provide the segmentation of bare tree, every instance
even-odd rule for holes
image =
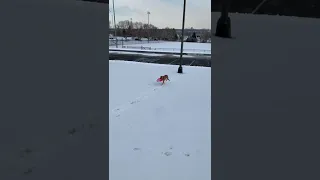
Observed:
[[[178,36],[176,30],[172,28],[167,27],[163,29],[159,29],[159,28],[152,24],[148,24],[140,22],[132,22],[128,20],[123,20],[125,21],[119,21],[117,24],[117,34],[121,36],[127,37],[128,36],[140,38],[144,38],[149,37],[153,39],[171,40],[175,41],[178,40]]]
[[[129,29],[130,23],[130,21],[128,20],[124,20],[126,21],[119,21],[118,23],[118,27],[121,29]]]

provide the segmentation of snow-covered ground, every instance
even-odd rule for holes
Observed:
[[[150,56],[150,57],[154,56],[152,57],[168,56],[176,57],[180,57],[180,55],[174,54],[162,53],[160,54],[156,53],[158,54],[151,53],[135,52],[125,52],[113,51],[109,51],[109,53],[118,54],[123,54],[130,55],[128,54],[137,55]],[[183,55],[183,57],[196,57],[193,55]]]
[[[116,36],[116,37],[110,34],[109,35],[109,41],[115,41],[116,39],[121,40],[133,40],[136,38],[134,37],[130,37]],[[140,40],[145,41],[149,40],[147,39],[149,38],[140,38]]]
[[[118,48],[112,47],[114,46],[109,47],[109,51],[120,49],[127,50],[144,52],[150,52],[154,51],[161,52],[175,52],[179,53],[181,48],[181,43],[179,42],[161,42],[157,43],[153,43],[139,44],[126,45],[123,49],[120,45]],[[183,52],[186,53],[209,54],[211,54],[211,43],[198,43],[184,42]]]
[[[196,179],[207,180],[211,179],[211,72],[211,68],[197,67],[184,67],[185,74],[177,74],[178,66],[170,65],[149,64],[133,62],[119,61],[109,61],[109,157],[109,166],[110,180],[129,179],[175,180],[179,179],[188,180],[194,180]],[[161,86],[156,80],[159,76],[166,74],[168,75],[170,79],[165,85]]]

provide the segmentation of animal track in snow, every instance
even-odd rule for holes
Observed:
[[[156,92],[161,88],[165,86],[157,83],[154,83],[152,86],[152,83],[149,83],[149,88],[139,96],[132,101],[129,101],[123,104],[112,110],[111,111],[116,114],[116,117],[120,117],[119,116],[122,112],[127,110],[128,109],[129,109],[134,105],[143,101],[146,99],[148,99],[150,95],[152,95]]]
[[[136,101],[133,101],[129,104],[133,104],[141,102],[138,100],[134,100]]]
[[[131,108],[134,105],[141,102],[146,99],[149,98],[150,94],[154,93],[153,92],[149,90],[150,91],[148,91],[144,93],[142,93],[142,95],[136,98],[134,99],[136,100],[130,101],[128,102],[123,104],[112,110],[112,112],[116,114],[116,118],[117,117],[119,116],[121,112],[126,111],[126,110]],[[155,88],[152,90],[156,91],[158,89],[162,87],[157,87],[159,88]]]
[[[172,154],[172,152],[164,152],[163,154],[167,156],[171,156]]]

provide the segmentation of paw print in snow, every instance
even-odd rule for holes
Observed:
[[[134,104],[140,102],[139,100],[135,100],[137,101],[133,101],[129,104]]]
[[[167,156],[171,156],[172,154],[172,152],[164,152],[163,154]]]
[[[118,108],[113,111],[115,112],[120,111],[120,108]]]

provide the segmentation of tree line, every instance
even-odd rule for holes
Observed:
[[[152,37],[153,39],[166,40],[178,40],[178,36],[176,30],[172,28],[167,27],[163,29],[159,29],[159,28],[152,24],[148,24],[140,22],[134,22],[127,20],[123,20],[125,21],[119,21],[116,25],[116,32],[117,36],[130,37],[145,38]],[[109,20],[109,28],[114,30],[114,27],[111,26],[111,22]]]
[[[127,20],[123,20],[125,21],[119,21],[116,25],[116,32],[117,36],[130,37],[145,38],[149,38],[155,40],[164,40],[175,41],[179,40],[179,36],[175,28],[171,28],[167,27],[163,29],[161,29],[152,24],[148,24],[140,22],[134,22]],[[200,33],[201,35],[201,39],[206,41],[207,40],[211,37],[211,33],[207,30],[202,30],[204,31]],[[192,37],[196,36],[196,32],[189,31],[184,35]],[[111,30],[111,34],[115,34],[114,26],[111,25],[111,21],[109,21],[109,29]],[[112,31],[111,29],[113,29],[113,33]]]

